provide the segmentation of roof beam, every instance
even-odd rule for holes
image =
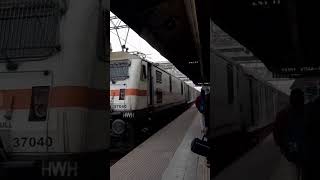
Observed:
[[[245,51],[245,48],[241,47],[229,47],[231,48],[227,47],[223,47],[225,48],[216,48],[216,50],[222,53],[227,52],[240,52]]]
[[[260,61],[257,57],[253,56],[239,56],[235,57],[232,57],[233,60],[238,61],[248,61],[253,62],[251,61],[256,61],[260,62]]]
[[[201,48],[200,35],[198,22],[197,18],[197,14],[195,0],[184,0],[184,4],[186,9],[187,14],[189,23],[189,26],[193,35],[193,39],[195,44],[197,54],[200,61],[200,69],[201,79],[204,79],[203,64],[202,66],[203,62]]]

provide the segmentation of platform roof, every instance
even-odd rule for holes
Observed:
[[[320,61],[317,59],[318,55],[319,27],[314,24],[317,18],[317,7],[310,3],[302,1],[288,0],[245,0],[241,1],[237,0],[216,0],[210,2],[210,17],[218,26],[247,48],[267,66],[272,72],[282,74],[294,74],[298,73],[309,74],[319,74],[320,70]]]
[[[269,70],[276,74],[287,74],[308,73],[319,74],[320,70],[320,61],[317,60],[318,50],[317,45],[320,39],[318,26],[313,23],[317,21],[317,7],[308,2],[289,0],[216,0],[212,1],[186,0],[142,0],[136,1],[125,0],[121,1],[113,1],[111,7],[112,11],[166,58],[172,62],[178,69],[192,80],[195,84],[209,82],[210,66],[209,67],[210,53],[210,28],[209,19],[213,20],[229,37],[225,36],[218,37],[218,41],[214,43],[222,52],[238,54],[232,59],[236,61],[252,61],[261,60]],[[235,40],[241,44],[241,47],[230,45],[228,42]],[[302,14],[303,10],[308,10],[307,13]],[[243,52],[251,52],[248,54],[243,54]],[[199,63],[191,63],[191,62],[199,61]]]
[[[202,25],[201,12],[202,5],[196,4],[199,1],[189,0],[141,0],[137,1],[127,0],[115,1],[111,3],[111,11],[119,17],[124,22],[128,25],[166,58],[170,61],[182,72],[191,79],[195,83],[209,81],[204,78],[208,76],[209,68],[208,66],[204,71],[201,65],[203,59],[209,57],[203,57],[201,43],[200,26]]]

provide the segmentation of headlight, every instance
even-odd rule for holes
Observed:
[[[112,126],[112,130],[115,134],[119,135],[123,134],[126,129],[126,124],[123,120],[119,119],[117,119],[113,121]]]

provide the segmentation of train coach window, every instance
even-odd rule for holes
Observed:
[[[170,90],[169,88],[170,92],[172,92],[172,76],[169,76],[169,86]]]
[[[162,73],[161,72],[156,70],[156,83],[162,83]]]
[[[40,59],[52,56],[60,50],[60,39],[59,35],[60,29],[59,29],[61,18],[65,11],[66,7],[65,0],[18,0],[20,1],[12,0],[0,0],[0,62],[9,59]]]
[[[237,75],[236,73],[237,77],[237,89],[239,89],[239,77],[240,73],[239,72],[239,68],[237,68],[238,70],[237,71]]]
[[[122,60],[124,61],[118,61],[110,63],[110,80],[113,81],[118,81],[125,80],[129,78],[129,71],[130,61],[126,60]]]
[[[145,80],[147,79],[146,68],[146,66],[144,65],[141,66],[141,71],[140,80],[144,81]]]
[[[162,97],[163,95],[161,90],[159,89],[156,90],[157,103],[162,103]]]
[[[230,65],[227,65],[227,84],[228,88],[227,86],[228,90],[228,103],[231,104],[233,103],[234,99],[234,87],[233,83],[234,85],[233,74],[233,69],[232,65],[228,64]]]
[[[119,100],[125,100],[125,89],[120,89]]]
[[[32,89],[32,93],[30,110],[29,117],[29,121],[45,121],[47,116],[47,112],[49,95],[49,90],[50,90],[49,86],[40,86],[36,87],[33,87]]]
[[[4,105],[4,96],[3,92],[0,91],[0,107],[1,109]]]
[[[183,83],[181,81],[181,93],[183,96]]]

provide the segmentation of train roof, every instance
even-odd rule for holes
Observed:
[[[280,92],[285,94],[285,92],[279,91],[279,89],[276,88],[278,87],[276,87],[270,82],[269,81],[262,78],[254,74],[246,68],[242,66],[241,65],[239,62],[232,61],[231,58],[228,57],[222,54],[215,51],[214,54],[221,58],[225,61],[234,66],[237,67],[237,71],[240,71],[247,76],[253,79],[255,79],[262,83],[263,83],[276,90],[277,90]]]
[[[132,59],[138,59],[136,58],[140,59],[141,58],[137,55],[126,52],[125,52],[119,51],[121,52],[111,52],[110,55],[110,60],[113,61],[119,60]]]
[[[192,86],[183,81],[179,78],[167,71],[160,66],[159,67],[159,63],[155,63],[148,60],[143,57],[139,56],[140,53],[136,54],[133,52],[126,52],[121,51],[117,52],[111,52],[110,55],[110,60],[113,61],[129,59],[141,59],[143,60],[151,63],[157,68],[168,74],[172,75],[171,76],[180,80],[187,85],[191,87],[193,87]],[[143,55],[142,52],[141,54]]]

